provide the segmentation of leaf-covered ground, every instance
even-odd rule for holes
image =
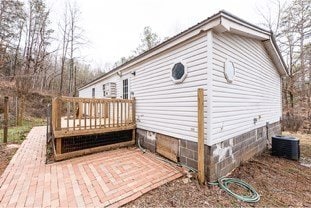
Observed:
[[[261,196],[261,200],[254,204],[249,204],[241,202],[230,196],[222,190],[216,187],[206,186],[199,186],[195,179],[189,181],[186,176],[158,188],[127,204],[126,207],[185,207],[236,206],[254,206],[258,207],[269,206],[278,206],[285,207],[289,206],[300,207],[302,206],[311,207],[311,168],[302,165],[298,162],[272,156],[267,152],[243,164],[232,172],[230,177],[240,178],[253,186]],[[311,158],[311,135],[303,134],[290,134],[300,139],[301,149],[301,154],[302,162],[308,163]],[[283,134],[289,135],[289,132],[284,132]]]
[[[14,144],[7,144],[9,145],[4,144],[0,144],[0,174],[1,176],[6,167],[9,163],[12,157],[13,157],[19,146],[20,145]]]

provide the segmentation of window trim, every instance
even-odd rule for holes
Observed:
[[[96,94],[95,87],[93,87],[92,90],[92,98],[95,98]]]
[[[129,86],[130,86],[129,82],[129,78],[125,78],[123,79],[122,80],[122,99],[130,99],[130,90]],[[125,90],[124,85],[124,81],[127,80],[127,91],[126,95],[127,93],[127,98],[124,98],[125,93],[124,88]]]
[[[171,65],[170,69],[169,74],[170,72],[170,77],[174,84],[178,84],[183,82],[186,78],[188,73],[188,70],[186,65],[184,61],[182,60],[180,60],[175,62]],[[172,75],[172,71],[174,67],[177,63],[181,63],[184,67],[184,74],[180,79],[176,80]]]
[[[232,83],[235,80],[236,76],[236,70],[237,72],[235,65],[235,63],[229,58],[227,58],[224,65],[224,73],[225,79],[226,79],[228,83]],[[229,76],[227,72],[229,65],[230,64],[232,64],[233,72],[234,72],[232,77]]]
[[[103,84],[102,87],[103,97],[105,98],[106,97],[106,93],[107,89],[106,88],[106,84]]]

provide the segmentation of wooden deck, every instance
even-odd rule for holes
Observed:
[[[61,130],[54,131],[54,136],[57,138],[62,137],[62,138],[66,137],[95,134],[102,133],[117,131],[129,130],[135,128],[135,124],[132,124],[130,120],[125,120],[123,123],[114,121],[113,120],[112,118],[88,118],[84,120],[74,119],[67,119],[67,117],[61,117]],[[97,123],[100,122],[99,124]]]
[[[52,133],[55,139],[55,147],[56,158],[66,159],[65,158],[61,150],[62,140],[78,136],[101,134],[120,131],[133,130],[131,145],[135,138],[135,130],[136,126],[135,119],[135,99],[128,100],[126,99],[90,99],[84,98],[62,97],[55,97],[52,102],[52,111],[51,115]],[[83,154],[83,152],[88,152],[93,151],[89,149],[87,150],[69,154],[74,156]],[[99,151],[108,147],[96,147],[92,150]],[[128,142],[116,144],[116,145],[121,146],[128,145]]]

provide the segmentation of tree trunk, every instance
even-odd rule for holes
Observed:
[[[18,98],[17,116],[17,126],[22,126],[23,124],[24,115],[25,107],[25,96],[23,95],[19,95]]]
[[[64,55],[62,58],[61,67],[61,77],[60,84],[59,95],[62,95],[63,85],[64,70],[65,59]]]
[[[78,96],[77,95],[77,89],[76,84],[77,78],[76,80],[77,76],[76,78],[77,70],[76,65],[74,68],[74,97]]]
[[[18,42],[15,52],[14,60],[13,69],[13,76],[15,76],[17,67],[18,56],[20,48],[20,45],[22,37],[23,27],[23,23],[20,29]]]
[[[301,63],[300,67],[301,75],[301,94],[303,101],[305,97],[305,72],[304,55],[304,35],[303,30],[302,28],[302,32],[300,40],[300,47],[301,55],[300,53]]]
[[[294,96],[292,92],[290,91],[289,90],[290,104],[290,109],[291,113],[293,113],[294,105]]]

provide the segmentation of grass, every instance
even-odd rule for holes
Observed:
[[[46,123],[45,119],[37,118],[30,118],[28,119],[23,121],[23,125],[21,126],[13,126],[9,127],[8,132],[8,143],[22,143],[22,142],[26,137],[29,131],[35,126],[39,126],[46,125]],[[0,143],[3,143],[3,129],[0,129]]]

